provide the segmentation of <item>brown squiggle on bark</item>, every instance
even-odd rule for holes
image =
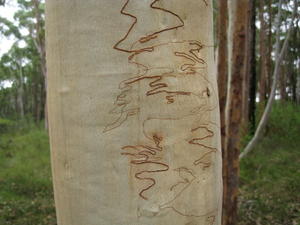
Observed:
[[[145,65],[139,62],[133,60],[134,58],[140,54],[146,53],[153,52],[158,48],[164,46],[175,44],[189,44],[191,49],[187,52],[189,53],[181,52],[177,52],[179,51],[174,52],[174,56],[181,57],[191,61],[190,63],[186,63],[182,65],[180,69],[181,69],[183,73],[190,74],[195,74],[197,69],[202,69],[206,66],[206,62],[196,54],[195,55],[196,52],[200,53],[201,50],[205,47],[214,47],[212,46],[206,46],[201,43],[201,42],[194,40],[184,40],[180,41],[175,41],[157,44],[136,50],[132,50],[132,54],[128,57],[128,63],[133,64],[144,69],[144,74],[151,69]],[[133,49],[136,44],[140,42],[138,41],[134,43],[133,43],[131,47],[131,49]],[[195,65],[200,64],[205,65],[205,66],[197,66]],[[191,71],[188,70],[190,69]]]
[[[104,132],[109,131],[118,127],[130,116],[138,114],[141,110],[139,106],[129,108],[132,101],[129,95],[133,88],[132,85],[144,80],[150,80],[148,85],[149,89],[145,94],[147,96],[156,95],[162,93],[166,94],[167,105],[175,102],[174,96],[179,95],[184,95],[188,96],[195,95],[199,97],[196,93],[185,91],[167,91],[168,85],[163,79],[165,75],[177,74],[174,77],[181,75],[183,76],[191,74],[196,74],[198,70],[206,67],[206,63],[204,59],[200,58],[198,54],[204,45],[198,41],[186,41],[168,42],[146,47],[134,48],[136,44],[143,44],[148,42],[157,38],[160,33],[184,27],[184,22],[180,16],[169,10],[155,6],[161,0],[154,0],[150,5],[151,10],[159,10],[172,15],[178,19],[179,24],[175,26],[159,30],[148,35],[141,37],[127,49],[127,47],[119,47],[128,37],[138,22],[138,18],[136,16],[126,12],[126,8],[131,0],[126,0],[120,12],[123,15],[129,16],[134,20],[124,37],[119,40],[113,47],[114,49],[122,52],[129,53],[128,60],[128,64],[135,64],[139,70],[143,68],[143,74],[139,73],[135,76],[123,81],[118,85],[122,92],[117,97],[115,103],[116,107],[110,113],[120,113],[120,117],[117,120],[105,127]],[[159,154],[163,153],[163,149],[160,145],[162,138],[157,136],[149,137],[143,128],[144,136],[154,142],[155,147],[147,145],[129,145],[122,147],[122,155],[130,157],[130,164],[134,165],[140,170],[133,175],[137,179],[143,182],[147,182],[147,186],[139,191],[139,196],[145,200],[148,200],[147,196],[147,192],[155,186],[157,182],[153,177],[153,174],[165,172],[169,170],[169,165],[163,161],[163,157]],[[160,46],[166,46],[172,51],[173,47],[172,44],[181,44],[188,44],[189,50],[186,52],[186,45],[182,45],[184,50],[169,53],[176,55],[175,58],[180,57],[189,62],[179,65],[174,68],[158,68],[149,66],[135,60],[139,54],[145,54],[154,52]],[[178,170],[179,176],[182,180],[170,187],[170,192],[182,184],[186,186],[176,194],[174,198],[165,205],[173,203],[192,183],[196,178],[192,170],[182,166]],[[190,140],[189,144],[197,145],[210,150],[194,161],[194,166],[202,164],[205,168],[211,165],[203,160],[211,153],[216,151],[216,149],[197,142],[214,136],[214,132],[203,126],[190,130],[193,132],[199,129],[203,128],[207,130],[209,134],[207,136]],[[190,217],[201,217],[211,215],[211,213],[200,215],[185,214],[177,210],[175,206],[161,208],[170,208],[180,215]],[[188,113],[184,114],[182,117],[200,113],[203,105],[199,104]],[[173,71],[166,73],[160,72],[159,75],[151,75],[147,72],[152,72],[155,68],[160,70],[167,69]],[[179,171],[184,169],[186,173],[191,175],[192,179],[187,178]],[[207,96],[210,97],[211,93],[208,87],[201,94],[207,93]],[[152,118],[146,117],[142,118],[144,127],[145,121],[152,119],[161,119],[159,118]],[[202,1],[207,5],[207,0]],[[204,78],[208,83],[208,79]],[[203,111],[210,111],[204,109]]]
[[[169,86],[165,83],[158,83],[163,79],[162,75],[157,75],[155,76],[145,76],[141,77],[129,82],[126,82],[127,85],[137,82],[144,79],[155,79],[154,81],[150,82],[149,86],[152,88],[151,90],[146,92],[146,96],[149,96],[161,93],[165,93],[173,95],[191,95],[192,93],[193,92],[176,91],[172,91],[160,90],[160,89],[168,87]]]
[[[135,178],[142,181],[150,181],[150,183],[147,187],[142,189],[139,193],[139,196],[145,200],[149,200],[148,199],[145,195],[145,193],[153,187],[154,187],[156,183],[155,179],[151,177],[147,177],[146,173],[147,174],[155,173],[164,172],[169,170],[169,166],[165,163],[161,162],[158,162],[163,158],[159,157],[154,157],[158,152],[162,152],[163,150],[161,146],[160,147],[161,138],[157,136],[153,135],[153,140],[155,143],[155,147],[144,145],[130,146],[126,146],[122,147],[122,149],[128,151],[120,154],[127,156],[130,156],[135,158],[130,161],[131,164],[136,165],[143,165],[147,164],[154,165],[161,167],[161,169],[145,170],[135,173]],[[139,153],[135,153],[127,152],[130,150],[137,150],[138,152]],[[139,150],[142,149],[142,151]]]
[[[143,76],[135,78],[136,79],[131,78],[126,81],[122,82],[122,85],[124,85],[123,90],[120,95],[117,96],[115,103],[116,107],[110,113],[119,113],[120,115],[118,119],[112,123],[105,127],[103,132],[107,132],[120,126],[130,116],[136,115],[141,109],[135,107],[127,109],[125,108],[133,101],[127,97],[127,93],[131,91],[132,88],[131,85],[138,82],[142,80],[154,80],[149,83],[150,90],[146,91],[146,96],[149,96],[158,94],[165,93],[166,95],[167,104],[171,104],[174,103],[174,97],[180,95],[190,96],[195,94],[191,92],[181,91],[169,91],[165,89],[169,87],[167,83],[161,82],[163,78],[163,75],[157,75],[153,76]]]
[[[152,33],[146,36],[142,37],[138,40],[140,43],[144,43],[156,38],[159,33],[164,33],[162,32],[173,30],[184,26],[184,22],[179,15],[169,10],[155,6],[156,3],[160,1],[161,0],[155,0],[151,3],[150,7],[153,9],[160,10],[173,15],[174,16],[179,20],[181,24],[173,27],[163,29]],[[134,21],[132,25],[130,27],[128,31],[123,38],[116,43],[113,48],[117,50],[129,53],[138,52],[147,51],[152,48],[144,48],[136,50],[130,50],[117,47],[125,40],[126,40],[130,33],[137,23],[138,22],[138,18],[135,16],[127,12],[125,12],[125,9],[130,1],[131,0],[127,0],[120,12],[122,14],[130,17],[134,19]]]
[[[171,185],[170,191],[171,191],[177,187],[177,186],[182,184],[186,185],[173,199],[161,206],[172,204],[171,203],[173,202],[187,189],[196,178],[193,171],[185,167],[181,167],[174,170],[177,171],[179,176],[183,181],[180,181],[175,184],[172,187]],[[186,179],[188,178],[183,177],[182,171],[183,171],[191,176],[193,178],[190,180]]]
[[[193,62],[189,64],[187,63],[182,65],[181,68],[182,71],[188,71],[187,73],[188,74],[194,74],[196,73],[196,69],[201,69],[205,67],[196,67],[197,62],[198,63],[202,64],[206,64],[206,63],[203,59],[198,57],[195,53],[196,52],[200,53],[201,48],[202,50],[204,46],[199,42],[191,42],[190,45],[194,45],[197,47],[195,48],[191,48],[189,51],[190,55],[186,53],[182,52],[174,52],[175,56],[177,56],[185,58]],[[188,70],[189,70],[191,71],[189,72]]]
[[[199,138],[195,138],[189,141],[189,144],[197,145],[202,147],[206,149],[208,149],[208,151],[203,154],[199,159],[195,160],[193,164],[196,166],[197,165],[202,164],[204,169],[211,166],[211,161],[210,159],[207,163],[205,160],[205,157],[209,156],[212,153],[216,153],[217,151],[217,149],[197,142],[203,140],[204,140],[208,138],[212,138],[214,136],[214,132],[206,127],[207,126],[199,126],[199,127],[192,129],[191,132],[194,132],[200,129],[205,129],[209,134],[203,137]]]
[[[189,169],[185,167],[181,167],[177,169],[174,170],[178,172],[179,176],[183,181],[180,181],[172,186],[171,185],[170,191],[171,191],[177,187],[178,185],[183,184],[188,184],[192,183],[192,181],[196,178],[192,171]],[[183,169],[184,171],[185,172],[189,174],[194,178],[190,181],[183,177],[182,173],[181,172]],[[175,200],[183,191],[183,190],[173,199]],[[187,188],[186,186],[185,190]]]
[[[143,76],[137,76],[137,77],[129,79],[120,83],[120,87],[123,90],[121,94],[117,96],[115,103],[116,107],[110,113],[119,113],[120,117],[115,121],[106,127],[103,132],[107,132],[120,126],[130,116],[136,115],[139,111],[139,108],[124,109],[130,104],[130,100],[126,99],[127,94],[131,89],[130,84],[138,81],[144,79]],[[133,29],[138,22],[138,18],[134,15],[127,12],[125,10],[131,0],[127,0],[123,6],[120,11],[121,14],[131,17],[134,21],[123,38],[122,38],[112,47],[116,50],[128,53],[132,53],[128,58],[129,63],[132,63],[144,68],[146,73],[150,68],[149,68],[141,63],[132,61],[135,56],[143,52],[153,52],[155,48],[170,43],[159,44],[159,45],[142,48],[134,50],[133,47],[129,49],[120,48],[119,46],[122,42],[126,40]],[[199,52],[204,47],[200,42],[196,41],[182,41],[173,43],[180,43],[189,42],[190,45],[196,47],[190,49],[189,54],[182,52],[175,52],[174,55],[179,57],[183,57],[191,61],[191,63],[187,63],[181,66],[181,70],[187,74],[195,74],[197,69],[201,69],[201,67],[196,67],[197,63],[205,64],[205,61],[197,56],[194,52]],[[184,22],[181,17],[177,14],[169,10],[159,7],[154,5],[161,0],[155,0],[150,4],[150,8],[155,10],[159,10],[170,14],[177,18],[180,23],[179,25],[159,30],[149,35],[140,38],[137,42],[144,43],[148,41],[156,38],[158,34],[164,32],[179,28],[184,26]],[[152,76],[158,79],[150,83],[150,87],[154,89],[147,92],[147,96],[164,92],[168,94],[166,97],[167,104],[171,104],[174,103],[174,96],[179,95],[190,95],[190,92],[182,92],[178,91],[174,92],[163,90],[158,90],[168,86],[164,83],[157,83],[162,79],[162,75],[158,76]],[[146,78],[152,78],[151,76],[147,76]],[[121,87],[123,85],[125,87]]]

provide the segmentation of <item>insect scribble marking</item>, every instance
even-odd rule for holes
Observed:
[[[131,117],[138,116],[143,136],[139,142],[128,145],[120,146],[121,155],[127,157],[133,172],[133,177],[138,183],[138,195],[142,200],[156,203],[161,210],[170,210],[183,217],[208,218],[207,221],[213,221],[215,210],[203,213],[199,208],[188,210],[177,202],[184,202],[186,197],[192,194],[205,177],[206,171],[213,167],[212,161],[219,150],[211,144],[215,133],[212,123],[205,123],[198,119],[216,109],[217,105],[216,93],[207,77],[207,66],[203,52],[208,46],[197,40],[161,40],[161,34],[176,30],[182,32],[185,25],[184,19],[177,13],[157,5],[162,0],[150,0],[146,1],[148,13],[163,13],[172,21],[172,25],[152,29],[148,32],[132,35],[140,22],[138,16],[130,12],[131,7],[135,7],[134,0],[126,0],[120,11],[121,15],[131,18],[132,22],[125,34],[112,47],[121,53],[127,54],[128,64],[137,67],[137,72],[119,83],[119,93],[115,99],[114,106],[109,112],[116,117],[106,125],[103,132],[109,132],[129,122]],[[177,126],[190,118],[195,120],[194,124],[186,125],[191,127],[183,132],[183,136],[177,139],[178,145],[169,144],[172,137],[166,127]],[[184,163],[178,160],[171,161],[167,159],[174,154],[188,154],[194,157]],[[147,127],[147,124],[153,124],[157,122],[169,124],[165,127]],[[165,60],[158,61],[163,51]],[[168,176],[170,181],[163,181],[165,176]],[[164,194],[164,201],[158,196]],[[208,6],[207,0],[203,0],[204,4]],[[155,106],[149,110],[149,105]]]

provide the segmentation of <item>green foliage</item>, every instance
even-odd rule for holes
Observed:
[[[40,0],[35,1],[31,0],[19,0],[16,2],[18,9],[14,15],[14,19],[10,20],[6,18],[0,17],[0,38],[5,37],[15,41],[8,52],[1,56],[0,56],[0,117],[17,117],[22,118],[24,114],[31,115],[38,122],[43,118],[45,102],[45,79],[44,70],[45,65],[44,52],[41,53],[45,46],[44,1]],[[12,88],[3,88],[1,85],[8,81],[12,82]]]
[[[282,104],[275,104],[271,116],[267,135],[256,148],[252,153],[241,162],[241,181],[240,191],[241,195],[240,200],[240,225],[246,225],[259,224],[266,225],[270,224],[275,225],[296,225],[300,224],[300,192],[300,178],[299,174],[300,168],[300,150],[299,152],[300,141],[299,137],[300,131],[300,107],[289,103]]]
[[[42,129],[32,125],[27,126],[25,121],[21,130],[14,130],[5,134],[0,134],[0,222],[1,225],[52,225],[56,224],[55,219],[55,215],[50,167],[49,146],[47,134]],[[7,121],[3,123],[11,123]]]
[[[284,142],[289,141],[297,140],[299,138],[300,130],[300,109],[299,105],[294,104],[287,102],[285,103],[279,104],[275,104],[273,107],[273,112],[272,112],[269,124],[269,129],[271,133],[272,131],[272,136],[276,136],[277,139],[279,139]]]
[[[21,35],[22,36],[20,32],[18,27],[12,22],[5,18],[1,17],[0,18],[0,25],[1,23],[0,29],[0,33],[5,36],[9,36],[14,35],[16,38],[21,39]]]
[[[14,122],[10,120],[6,119],[0,117],[0,134],[5,132],[9,130],[14,124]]]

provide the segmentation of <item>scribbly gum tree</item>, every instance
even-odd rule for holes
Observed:
[[[47,56],[49,79],[48,93],[49,117],[55,197],[59,225],[169,225],[221,225],[222,188],[222,172],[218,97],[213,50],[212,2],[203,0],[120,0],[86,1],[48,0],[46,4]]]

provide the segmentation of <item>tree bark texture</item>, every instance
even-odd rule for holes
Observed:
[[[238,187],[239,165],[240,140],[241,124],[242,120],[243,98],[242,87],[245,71],[245,61],[247,16],[248,0],[236,0],[231,2],[232,11],[229,11],[235,15],[229,16],[232,20],[232,44],[230,62],[231,65],[230,70],[230,80],[228,94],[227,113],[226,117],[227,127],[226,136],[227,134],[226,143],[226,159],[223,159],[227,165],[226,170],[227,178],[225,178],[224,189],[226,192],[223,193],[224,197],[223,201],[223,214],[222,225],[232,225],[237,224],[237,207]]]
[[[221,225],[222,189],[222,165],[218,97],[215,66],[213,55],[213,35],[212,2],[203,0],[174,0],[170,1],[156,0],[102,0],[90,0],[83,3],[79,0],[47,0],[46,5],[47,66],[48,78],[48,100],[51,152],[58,225]]]
[[[223,171],[222,169],[223,175],[223,192],[227,193],[226,188],[227,170],[226,171],[227,163],[227,155],[225,150],[226,136],[226,106],[228,79],[228,5],[227,0],[219,0],[218,28],[218,58],[217,62],[218,76],[219,101],[220,112],[221,124],[221,139],[222,153],[223,163]],[[224,204],[222,208],[226,207]],[[223,194],[223,199],[225,196]]]
[[[250,66],[249,68],[248,66],[250,79],[249,84],[249,101],[248,114],[250,125],[250,132],[253,133],[255,132],[256,120],[256,113],[255,115],[256,109],[256,97],[257,83],[257,79],[256,64],[257,66],[256,57],[256,47],[255,49],[256,43],[256,23],[255,25],[256,19],[256,0],[252,0],[254,1],[250,1],[252,6],[251,14],[248,16],[251,16],[251,25],[250,23],[251,28],[250,28],[252,37],[251,43],[252,47],[250,49],[251,53],[247,53],[252,55],[248,58]],[[250,19],[249,17],[248,20]]]
[[[299,74],[296,78],[297,81],[296,86],[295,95],[297,105],[298,104],[300,104],[300,77]],[[300,75],[300,59],[298,62],[298,69]]]
[[[264,17],[265,10],[264,9],[266,0],[260,0],[259,3],[259,14],[260,26],[259,39],[260,63],[260,71],[259,92],[259,99],[261,103],[265,104],[267,99],[268,81],[268,72],[269,74],[268,67],[268,56],[267,35],[267,29],[268,27]]]
[[[226,124],[225,121],[225,111],[227,94],[228,76],[228,47],[227,42],[228,20],[228,11],[227,0],[220,0],[219,3],[218,27],[218,77],[219,99],[220,108],[221,128],[222,149],[224,149],[226,136],[225,129]]]
[[[246,132],[248,130],[249,114],[249,104],[251,89],[250,81],[254,75],[256,69],[255,56],[255,35],[256,31],[255,26],[255,1],[251,0],[252,1],[248,1],[247,14],[246,38],[245,59],[245,75],[243,81],[243,114],[242,118],[243,122],[243,129],[244,127]]]
[[[43,107],[41,109],[43,113],[42,117],[44,117],[44,124],[47,131],[48,129],[48,121],[47,100],[47,96],[46,98],[47,92],[46,93],[47,85],[47,78],[46,57],[46,52],[45,39],[43,29],[43,19],[40,10],[41,1],[39,0],[32,0],[34,7],[36,23],[35,28],[35,34],[32,34],[33,40],[34,40],[34,44],[39,54],[40,58],[40,69],[43,77],[42,94],[41,99],[41,103]]]
[[[272,58],[273,46],[272,36],[273,38],[272,32],[272,28],[273,24],[272,23],[274,19],[274,16],[272,12],[272,6],[273,0],[267,0],[268,9],[267,10],[268,15],[267,26],[268,26],[267,31],[267,44],[266,42],[267,50],[267,66],[266,64],[267,69],[266,70],[268,74],[267,77],[267,96],[269,96],[271,91],[272,77],[272,70],[273,72],[272,66],[273,62]]]

